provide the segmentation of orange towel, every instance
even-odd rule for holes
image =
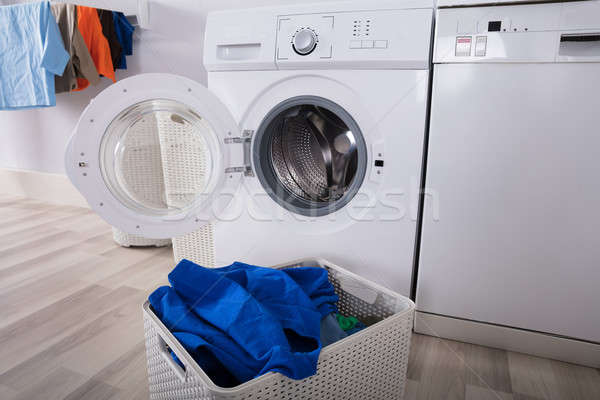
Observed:
[[[90,52],[98,73],[116,82],[115,74],[112,61],[110,47],[108,41],[102,32],[102,26],[95,8],[81,6],[77,6],[78,23],[78,27]],[[78,90],[85,89],[90,83],[85,79],[78,78]]]

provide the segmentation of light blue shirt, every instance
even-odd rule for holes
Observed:
[[[27,3],[9,6],[0,6],[0,109],[18,109],[36,107],[54,106],[56,102],[54,80],[55,75],[62,75],[70,56],[65,49],[58,27],[50,8],[50,3],[46,1],[39,3]]]

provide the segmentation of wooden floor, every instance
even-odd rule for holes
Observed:
[[[166,281],[166,276],[173,266],[171,248],[128,249],[117,246],[112,240],[110,228],[89,210],[45,204],[41,202],[0,195],[0,399],[148,399],[141,305],[151,291]],[[406,399],[549,400],[600,400],[600,370],[415,334],[410,359]]]

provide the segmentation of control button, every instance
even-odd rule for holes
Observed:
[[[388,47],[388,41],[386,40],[375,40],[374,43],[374,47],[377,48],[384,49]]]
[[[362,45],[360,40],[353,40],[351,41],[350,42],[350,49],[355,49],[362,48]]]
[[[374,41],[372,40],[362,40],[362,48],[373,48],[374,46]]]
[[[487,44],[487,36],[477,36],[476,39],[475,52],[475,56],[479,57],[483,57],[486,56]]]
[[[471,55],[472,36],[458,36],[456,39],[455,55],[458,57],[467,57]]]

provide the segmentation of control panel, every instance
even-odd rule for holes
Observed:
[[[323,67],[335,62],[336,68],[343,67],[343,63],[353,64],[355,68],[377,67],[386,68],[427,68],[428,51],[430,38],[426,31],[431,29],[431,9],[414,9],[412,10],[389,10],[296,15],[283,15],[278,17],[277,26],[277,38],[276,61],[279,68],[294,68],[300,65],[311,65]]]
[[[294,69],[429,69],[431,34],[434,8],[432,0],[375,0],[369,1],[349,0],[342,2],[318,2],[307,4],[272,6],[241,10],[227,10],[211,12],[207,17],[204,48],[204,65],[208,71],[234,71]]]
[[[597,9],[599,1],[577,3],[554,3],[488,7],[454,8],[442,9],[438,10],[434,58],[434,63],[510,62],[596,61],[600,55],[600,20]],[[586,17],[591,13],[597,15],[594,19]]]

